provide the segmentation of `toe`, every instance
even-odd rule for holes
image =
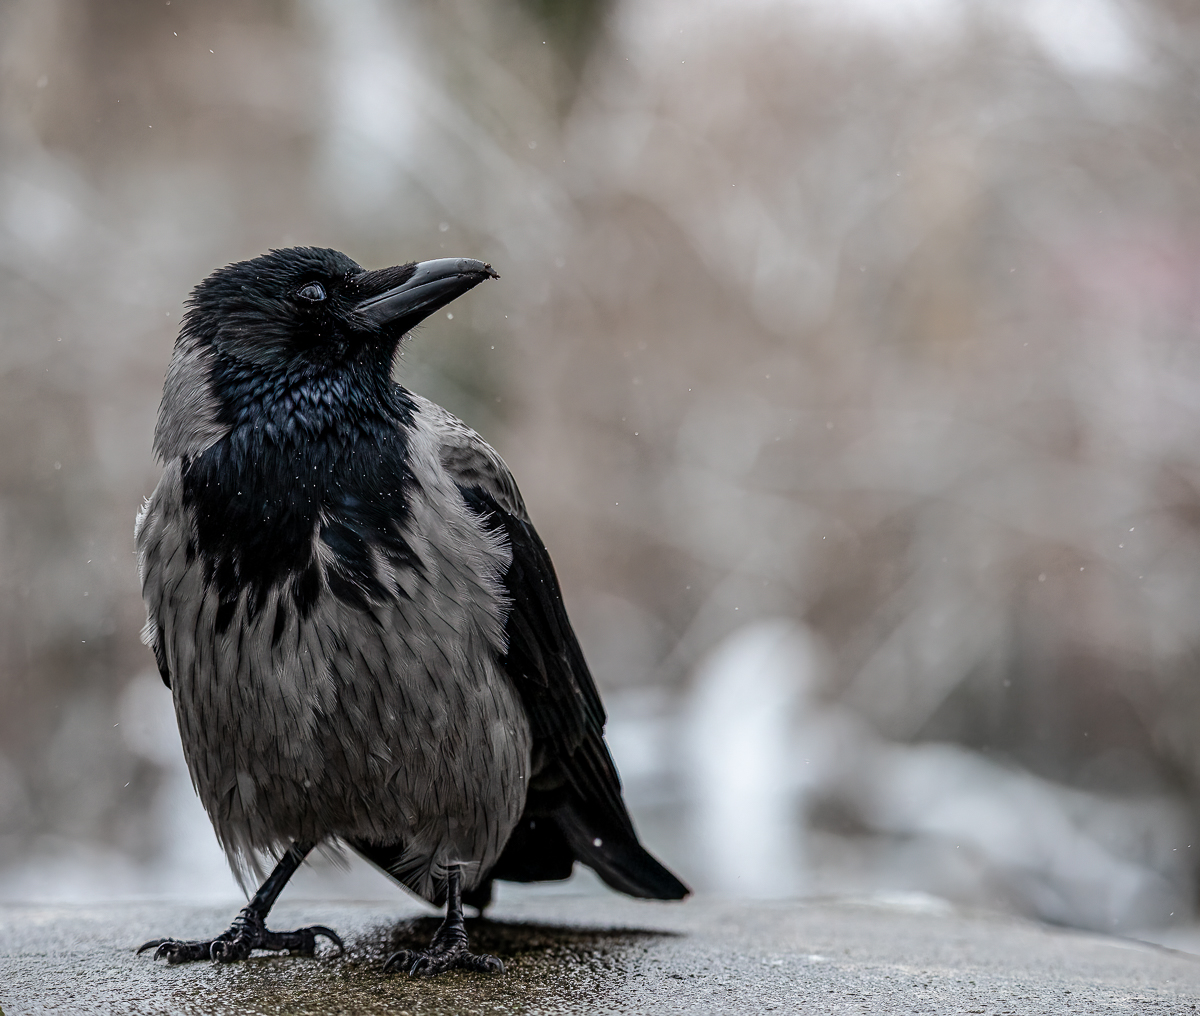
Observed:
[[[385,973],[394,969],[409,970],[414,962],[417,955],[410,950],[405,949],[393,953],[385,962],[383,969]]]
[[[314,925],[304,929],[308,933],[313,936],[322,936],[328,939],[331,943],[337,947],[339,954],[344,953],[345,949],[344,943],[340,936],[333,930],[327,927]]]
[[[428,977],[433,976],[440,972],[439,966],[432,957],[428,954],[421,953],[416,956],[408,971],[409,977]]]
[[[229,939],[217,939],[212,942],[209,949],[210,958],[215,961],[223,963],[235,962],[248,958],[251,951],[251,943],[246,939],[240,937]]]
[[[489,955],[476,955],[468,953],[464,955],[460,961],[459,965],[466,969],[482,973],[499,974],[504,972],[504,965],[499,958]]]
[[[391,955],[385,962],[383,971],[402,970],[412,977],[432,977],[454,969],[460,969],[477,973],[500,974],[504,972],[504,964],[496,957],[488,955],[475,955],[464,949],[459,949],[442,952],[434,949],[424,952],[401,950]]]
[[[152,940],[144,944],[137,950],[138,954],[153,948],[152,960],[166,959],[169,964],[173,964],[208,958],[208,942],[191,942],[169,938]]]

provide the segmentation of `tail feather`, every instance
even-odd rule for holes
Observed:
[[[575,856],[594,871],[610,887],[636,898],[667,900],[680,900],[691,894],[689,888],[645,850],[634,836],[622,828],[605,827],[582,816],[569,802],[555,813],[554,819]]]

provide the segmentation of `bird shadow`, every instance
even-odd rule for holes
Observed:
[[[625,951],[630,947],[660,939],[678,937],[675,932],[623,927],[594,928],[583,926],[507,921],[479,917],[465,919],[472,951],[497,955],[506,961],[533,956],[549,959],[555,956],[593,959],[613,951]],[[420,950],[427,947],[442,921],[437,917],[418,917],[375,929],[360,940],[360,946],[367,946],[369,951],[390,954],[403,949]]]
[[[500,920],[478,917],[465,920],[471,951],[498,956],[512,972],[569,969],[601,975],[621,970],[632,955],[646,950],[656,941],[681,937],[677,932],[625,927],[594,927]],[[387,925],[376,926],[364,932],[350,948],[353,960],[374,964],[400,950],[422,950],[427,948],[441,922],[439,917],[418,917]]]

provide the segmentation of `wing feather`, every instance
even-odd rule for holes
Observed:
[[[517,690],[528,717],[533,739],[533,772],[525,814],[491,876],[519,881],[564,878],[576,857],[591,867],[614,888],[638,897],[677,899],[689,894],[685,886],[641,847],[622,797],[619,777],[603,736],[606,716],[596,687],[568,617],[557,577],[547,550],[530,521],[516,483],[500,456],[469,428],[429,402],[438,413],[441,463],[455,481],[466,504],[488,530],[503,535],[511,550],[512,561],[503,579],[511,604],[506,624],[507,651],[500,663]]]

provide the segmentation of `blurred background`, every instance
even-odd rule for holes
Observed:
[[[150,442],[165,369],[188,290],[215,267],[288,244],[335,246],[368,267],[453,255],[488,259],[503,275],[423,325],[407,344],[397,375],[473,424],[508,459],[559,569],[569,608],[610,711],[610,740],[644,839],[698,890],[727,895],[883,894],[919,907],[945,900],[1122,933],[1194,920],[1200,867],[1200,174],[1200,8],[1174,0],[0,0],[0,898],[86,900],[142,895],[232,899],[238,894],[184,771],[168,696],[138,635],[143,619],[132,547],[133,515],[158,478]],[[354,867],[303,880],[298,892],[394,893],[380,876]]]

